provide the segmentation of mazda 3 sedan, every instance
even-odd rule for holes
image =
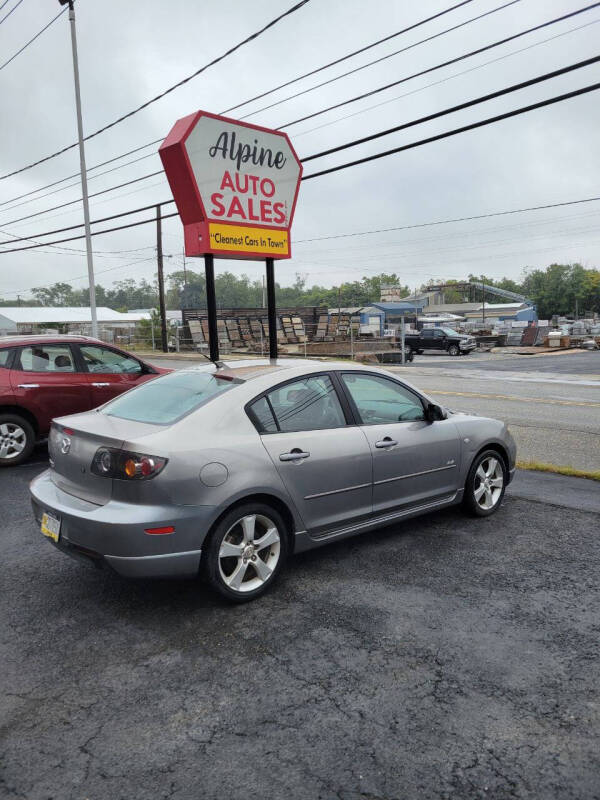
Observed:
[[[168,374],[123,394],[95,410],[54,420],[49,437],[50,468],[31,483],[32,504],[40,530],[56,548],[131,577],[193,577],[199,574],[230,601],[243,602],[259,596],[271,585],[291,554],[461,502],[473,515],[486,516],[496,512],[515,470],[515,443],[501,421],[452,412],[433,403],[428,397],[391,372],[365,366],[284,359],[211,364]]]

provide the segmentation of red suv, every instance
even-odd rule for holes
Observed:
[[[80,336],[40,336],[0,337],[0,467],[19,464],[28,458],[37,440],[46,436],[53,418],[94,408],[106,402],[115,396],[156,376],[171,370],[154,367],[138,358],[96,339]]]

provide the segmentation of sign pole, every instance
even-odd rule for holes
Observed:
[[[269,329],[269,353],[270,359],[277,359],[278,355],[277,329],[276,316],[275,282],[274,277],[274,258],[266,257],[266,278],[267,300],[268,325]]]
[[[209,341],[209,356],[211,361],[216,362],[219,360],[219,349],[217,327],[217,314],[214,273],[214,258],[213,254],[205,254],[204,256],[208,321]]]
[[[164,289],[162,233],[161,205],[157,203],[156,210],[157,234],[157,275],[158,283],[159,305],[161,340],[161,344],[163,352],[168,352],[165,302]]]

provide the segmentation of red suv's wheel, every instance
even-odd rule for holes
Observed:
[[[30,456],[35,444],[35,433],[30,423],[18,414],[0,414],[0,467],[12,466],[22,463]]]

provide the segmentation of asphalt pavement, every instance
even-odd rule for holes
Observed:
[[[10,800],[253,799],[361,800],[496,798],[599,798],[600,778],[599,517],[587,499],[598,485],[531,473],[517,478],[497,515],[475,520],[454,509],[377,531],[293,558],[273,591],[250,606],[230,607],[195,582],[130,582],[108,572],[89,569],[58,552],[37,532],[29,506],[26,484],[42,467],[36,463],[0,472],[2,506],[0,722],[1,797]]]

